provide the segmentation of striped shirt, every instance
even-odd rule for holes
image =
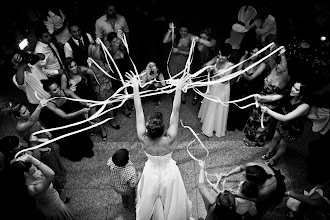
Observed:
[[[122,195],[128,195],[132,192],[138,181],[136,171],[133,163],[130,161],[123,167],[116,166],[113,162],[111,157],[106,164],[109,166],[110,176],[110,183],[116,192]]]

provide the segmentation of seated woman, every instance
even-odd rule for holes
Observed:
[[[310,104],[306,103],[304,96],[303,89],[306,86],[299,82],[297,82],[292,86],[290,96],[285,98],[284,99],[281,106],[282,112],[280,113],[274,111],[270,109],[265,106],[261,106],[261,111],[272,116],[273,117],[278,120],[275,133],[269,145],[267,153],[262,156],[262,159],[267,160],[267,164],[271,165],[275,165],[279,159],[283,156],[286,151],[288,144],[297,140],[302,133],[305,125],[306,117],[310,109]]]
[[[223,175],[223,177],[227,177],[245,171],[246,180],[250,181],[253,183],[257,184],[259,188],[258,195],[256,202],[257,211],[258,216],[263,216],[268,210],[272,210],[282,201],[285,191],[286,187],[284,182],[284,178],[281,174],[280,171],[261,163],[247,163],[247,164],[239,166],[235,168],[229,172]]]
[[[175,219],[186,220],[190,219],[191,213],[191,202],[187,195],[183,180],[178,167],[172,157],[174,147],[173,144],[177,135],[178,131],[181,90],[184,85],[186,79],[182,77],[178,82],[173,103],[173,107],[171,115],[169,128],[165,130],[165,124],[161,112],[156,112],[149,116],[147,123],[145,120],[139,90],[139,80],[138,76],[133,76],[127,73],[126,76],[132,84],[134,92],[134,100],[136,115],[136,122],[137,134],[142,146],[142,148],[149,160],[145,164],[142,175],[138,184],[137,193],[136,220],[155,219],[161,219],[170,220]]]
[[[24,178],[26,187],[28,192],[32,197],[36,199],[36,207],[40,214],[42,219],[51,220],[49,219],[58,220],[74,220],[76,219],[74,215],[70,209],[64,204],[60,198],[58,193],[53,187],[52,183],[54,179],[55,174],[53,170],[39,160],[28,154],[23,154],[23,155],[11,161],[11,165],[16,172]]]
[[[14,116],[15,119],[17,119],[16,132],[28,143],[28,147],[33,147],[43,142],[49,141],[52,137],[51,133],[47,132],[39,134],[35,136],[31,135],[35,132],[45,129],[39,121],[40,113],[43,107],[47,105],[47,100],[41,100],[39,104],[32,114],[29,111],[26,106],[22,105],[21,103],[13,104],[10,110],[10,114]],[[66,178],[67,170],[63,165],[56,150],[57,147],[54,141],[53,143],[48,144],[43,147],[33,150],[33,156],[40,160],[48,166],[52,168],[55,172],[54,181],[54,187],[59,193],[61,196],[63,190],[66,183]],[[67,202],[69,198],[63,198],[64,201]]]
[[[146,69],[142,71],[140,75],[142,88],[141,90],[157,90],[157,88],[160,88],[166,86],[165,80],[163,74],[160,72],[158,72],[158,69],[155,63],[151,62],[150,61],[147,65]],[[160,94],[156,95],[153,95],[152,97],[156,107],[160,105]],[[155,80],[152,84],[144,85],[147,83],[152,81]]]
[[[84,120],[84,116],[86,116],[90,109],[85,107],[84,109],[81,104],[75,101],[70,100],[63,98],[66,97],[77,99],[82,99],[71,90],[67,89],[62,90],[56,83],[51,80],[47,79],[41,81],[43,85],[44,90],[48,92],[54,99],[48,102],[45,114],[48,114],[47,127],[50,128],[58,127],[72,124],[79,121]],[[83,131],[78,133],[68,136],[57,141],[59,143],[60,155],[72,161],[80,161],[85,155],[88,159],[94,156],[93,147],[93,143],[90,137],[86,131]],[[64,129],[53,131],[54,136],[56,137],[72,132],[82,129],[88,126],[88,123],[84,123],[79,125]],[[88,105],[86,102],[82,104]]]
[[[330,202],[328,198],[323,195],[323,190],[319,188],[313,188],[307,195],[303,195],[292,191],[287,191],[285,194],[286,196],[291,197],[301,202],[299,206],[298,207],[298,211],[290,211],[287,215],[287,217],[291,218],[309,220],[328,220],[330,216]]]
[[[78,66],[76,62],[73,58],[69,57],[64,61],[65,70],[66,68],[65,74],[62,74],[61,79],[61,89],[68,89],[72,90],[75,94],[84,99],[91,100],[96,100],[96,96],[91,85],[89,77],[87,74],[91,76],[91,77],[95,77],[93,70],[89,68],[82,66]],[[107,138],[107,134],[105,129],[103,125],[99,125],[101,131],[102,139],[105,141]],[[97,106],[90,108],[90,116],[97,112]],[[95,121],[100,123],[100,118],[96,118]],[[94,133],[93,131],[89,134],[93,135]]]
[[[202,196],[207,213],[205,220],[219,220],[217,219],[235,220],[242,219],[242,216],[236,212],[235,201],[236,203],[235,198],[233,194],[229,191],[220,192],[215,198],[211,193],[210,193],[206,187],[205,182],[205,166],[204,162],[200,161],[199,163],[200,167],[199,179],[198,188],[201,195]]]

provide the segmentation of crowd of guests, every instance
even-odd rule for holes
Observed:
[[[71,200],[62,196],[66,181],[67,172],[61,161],[60,156],[74,162],[93,157],[93,142],[90,137],[99,130],[103,141],[109,139],[104,125],[78,133],[74,131],[87,128],[90,122],[78,123],[97,112],[98,107],[87,101],[105,101],[114,94],[133,94],[133,99],[108,104],[105,109],[114,108],[108,114],[110,127],[117,130],[121,129],[116,117],[120,111],[128,118],[132,118],[135,111],[137,135],[148,159],[142,173],[137,172],[126,149],[118,149],[107,162],[114,190],[122,196],[123,207],[136,212],[136,219],[190,219],[192,203],[188,196],[178,167],[172,157],[174,142],[178,133],[180,105],[186,103],[186,93],[181,90],[189,79],[182,72],[186,66],[192,42],[196,42],[190,70],[192,74],[205,66],[207,69],[191,81],[210,82],[210,85],[195,88],[208,97],[204,97],[194,90],[191,104],[199,108],[198,117],[201,123],[201,133],[207,137],[224,137],[227,131],[241,130],[245,137],[243,141],[248,147],[265,147],[265,152],[262,158],[266,163],[250,163],[244,164],[223,175],[222,179],[244,171],[246,179],[240,182],[237,190],[217,190],[217,197],[212,196],[205,184],[205,162],[201,161],[198,188],[203,199],[207,213],[206,219],[259,219],[279,205],[285,195],[301,202],[299,211],[290,212],[290,217],[302,216],[306,219],[326,219],[330,212],[330,202],[323,194],[322,189],[329,179],[315,174],[312,179],[316,185],[308,197],[286,190],[285,178],[275,166],[284,155],[289,145],[301,136],[312,107],[317,108],[309,78],[310,70],[297,67],[286,55],[285,47],[256,65],[254,64],[281,46],[277,38],[276,21],[268,6],[260,7],[260,12],[245,23],[239,20],[234,31],[244,36],[239,44],[232,39],[218,43],[210,27],[205,27],[197,35],[190,33],[188,24],[170,22],[162,44],[171,44],[166,70],[158,68],[158,64],[151,60],[137,76],[129,72],[136,70],[123,39],[130,43],[129,27],[125,17],[116,13],[116,4],[110,3],[105,5],[105,14],[95,21],[95,33],[86,33],[78,21],[68,18],[57,4],[49,8],[45,16],[36,22],[33,30],[34,36],[29,39],[29,44],[13,55],[11,61],[17,73],[11,79],[17,88],[23,90],[30,105],[30,110],[22,103],[11,102],[6,110],[17,120],[16,132],[26,143],[25,147],[32,147],[61,136],[65,137],[42,147],[16,155],[23,148],[16,135],[1,138],[1,179],[7,178],[9,182],[1,181],[1,187],[9,201],[5,207],[12,219],[20,219],[21,214],[14,209],[20,206],[26,219],[76,219],[72,211],[65,204]],[[154,112],[145,120],[140,93],[146,91],[157,92],[167,85],[166,80],[172,77],[177,78],[169,127],[165,128],[164,116],[159,112]],[[224,105],[209,98],[214,97],[224,102],[243,98],[253,94],[258,104],[242,110],[234,105]],[[312,150],[307,161],[309,173],[321,168],[322,162],[316,165],[311,162],[320,155]],[[243,69],[255,65],[238,77],[220,83],[215,81]],[[160,105],[163,93],[152,96],[156,109]],[[68,126],[75,123],[79,125],[42,133],[45,128]],[[123,88],[122,78],[130,83],[130,88]],[[272,47],[256,55],[264,47],[271,43]],[[232,68],[236,63],[247,60],[236,68]],[[95,118],[92,123],[100,122],[101,118]],[[254,206],[258,213],[251,214]],[[108,52],[114,60],[109,61]],[[326,129],[323,138],[329,135]],[[102,50],[103,43],[108,51]],[[18,202],[13,198],[23,198]]]

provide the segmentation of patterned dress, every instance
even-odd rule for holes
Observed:
[[[278,121],[276,128],[285,142],[293,142],[297,140],[299,138],[303,131],[306,119],[306,115],[302,115],[302,116],[296,118],[285,122],[283,121]],[[296,109],[299,105],[303,104],[303,102],[302,101],[294,104],[292,104],[288,99],[287,102],[283,103],[282,110],[283,114],[287,114],[291,112]]]
[[[261,117],[262,113],[260,108],[254,107],[251,114],[248,119],[243,131],[245,137],[244,141],[246,145],[253,147],[262,147],[266,141],[270,128],[271,123],[274,122],[274,118],[268,114],[264,114],[263,122],[264,128],[261,127]],[[267,77],[264,80],[264,85],[260,95],[273,95],[280,94],[284,95],[288,92],[288,88],[281,89],[275,85],[270,84]],[[274,101],[270,102],[259,103],[265,106],[272,110],[278,108],[279,101]]]

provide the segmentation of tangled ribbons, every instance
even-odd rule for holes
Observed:
[[[140,96],[143,97],[151,96],[161,94],[168,94],[174,92],[176,89],[176,85],[180,77],[185,77],[187,81],[182,89],[183,92],[187,92],[188,89],[192,88],[200,95],[207,99],[220,103],[223,105],[234,104],[242,109],[253,105],[260,106],[257,100],[249,105],[240,107],[236,103],[256,96],[257,93],[241,99],[224,102],[217,97],[209,95],[208,93],[202,93],[196,87],[209,86],[227,81],[239,76],[282,49],[283,47],[278,48],[253,64],[244,69],[223,77],[220,77],[227,71],[231,71],[251,58],[241,61],[241,62],[226,69],[217,71],[215,75],[211,76],[208,76],[209,81],[199,80],[201,73],[208,69],[214,69],[216,65],[210,66],[206,66],[194,73],[190,74],[190,67],[193,60],[193,51],[197,40],[193,37],[188,58],[184,69],[179,73],[174,76],[170,76],[169,80],[164,80],[167,85],[155,90],[146,90],[140,92]],[[120,79],[116,79],[99,66],[90,56],[88,59],[88,63],[90,66],[93,62],[96,67],[100,69],[103,73],[112,79],[122,81],[123,86],[116,91],[113,95],[104,101],[100,101],[81,99],[74,99],[66,97],[60,97],[66,99],[83,103],[89,103],[89,107],[101,106],[98,111],[86,119],[69,125],[37,131],[32,134],[33,135],[63,129],[85,123],[95,119],[115,109],[119,108],[129,99],[133,98],[133,94],[128,94],[127,89],[131,84],[129,81],[125,82],[120,71],[111,55],[102,41],[99,38],[95,41],[100,44],[104,52],[109,68],[112,72],[108,56],[119,74]],[[93,123],[88,127],[60,136],[33,147],[22,150],[15,155],[15,158],[23,152],[39,148],[53,142],[66,137],[98,126],[113,118],[109,118],[97,123]],[[128,45],[124,34],[119,32],[118,36],[122,41],[128,52]],[[184,126],[185,128],[189,128],[202,146],[207,152],[208,157],[208,151],[193,130],[189,126]],[[258,55],[270,47],[274,46],[273,42],[254,54]],[[138,72],[129,54],[128,55],[134,67],[134,72],[130,71],[134,76],[139,76]],[[195,158],[189,151],[189,146],[194,142],[191,142],[187,148],[187,152],[194,160],[199,161],[199,159]],[[174,39],[174,26],[172,26],[172,44]],[[215,175],[218,179],[217,184],[219,184],[221,175]],[[263,113],[261,116],[261,125],[263,128]],[[48,101],[55,99],[59,97],[49,98]],[[120,102],[115,107],[111,104]],[[35,92],[36,97],[41,100],[37,93]],[[105,109],[108,105],[112,107],[105,110]],[[141,79],[140,82],[140,87],[144,86],[147,84],[141,85]],[[124,90],[124,95],[119,93]],[[213,186],[209,180],[207,181]],[[206,174],[206,176],[211,174]]]
[[[218,174],[209,174],[206,170],[205,173],[206,180],[212,187],[217,193],[219,193],[223,191],[225,183],[225,180],[221,183],[221,180],[223,175],[222,173]],[[209,155],[209,151],[208,150],[204,145],[192,128],[188,126],[183,125],[183,123],[181,119],[180,121],[183,128],[188,128],[192,133],[206,152],[205,160]],[[193,159],[198,162],[202,161],[204,160],[199,159],[196,158],[189,150],[190,145],[196,141],[194,140],[187,145],[187,152],[190,156]],[[212,183],[209,179],[208,176],[213,176],[217,178],[217,179],[216,183]],[[222,190],[219,189],[218,185],[219,186],[220,182],[222,187]]]

